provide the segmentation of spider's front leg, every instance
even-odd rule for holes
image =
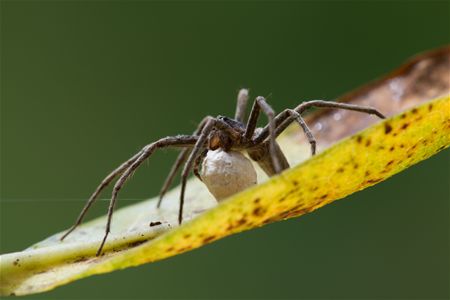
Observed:
[[[178,219],[180,225],[182,223],[183,215],[184,198],[185,194],[186,185],[188,176],[193,167],[198,156],[203,153],[205,143],[206,143],[209,134],[214,127],[218,122],[218,120],[212,117],[208,117],[205,124],[201,130],[201,134],[197,138],[197,142],[196,142],[184,167],[181,176],[181,187],[179,208],[179,212]]]
[[[274,120],[275,114],[274,110],[269,105],[264,97],[258,96],[254,103],[247,123],[246,128],[244,135],[246,140],[252,140],[256,127],[258,118],[261,110],[265,113],[268,119],[269,123],[267,126],[268,127],[269,141],[269,150],[274,170],[274,173],[280,173],[284,168],[284,163],[280,160],[279,148],[276,143],[275,138],[275,129],[276,129]]]

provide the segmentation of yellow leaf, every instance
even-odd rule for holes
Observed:
[[[24,251],[2,255],[0,259],[0,295],[21,295],[42,292],[63,284],[88,276],[160,260],[198,247],[229,235],[277,221],[302,215],[348,195],[384,180],[416,163],[433,155],[450,145],[450,96],[448,95],[422,104],[375,125],[334,145],[318,155],[274,177],[259,185],[240,193],[217,205],[201,183],[194,179],[190,180],[186,203],[186,220],[192,219],[179,228],[174,228],[176,224],[178,201],[178,188],[169,193],[161,210],[155,208],[155,198],[117,211],[114,217],[111,237],[105,247],[106,254],[101,257],[94,256],[104,231],[105,216],[83,225],[63,242],[59,242],[60,232]],[[305,158],[309,150],[306,143],[302,143],[298,130],[292,126],[279,140],[292,165]],[[149,227],[149,221],[162,221],[161,225]],[[325,120],[315,122],[325,127]],[[325,142],[332,142],[334,138],[327,138]],[[369,118],[368,123],[376,121]],[[331,134],[337,139],[339,135]]]

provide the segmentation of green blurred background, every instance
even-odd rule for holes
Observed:
[[[106,1],[3,1],[1,8],[1,253],[17,251],[71,225],[86,199],[106,173],[147,143],[163,136],[191,132],[204,115],[233,114],[237,89],[250,86],[254,96],[272,93],[271,102],[277,111],[306,99],[332,99],[391,70],[416,53],[449,43],[449,1],[349,2],[270,2]],[[447,150],[386,181],[303,217],[273,224],[224,239],[202,248],[164,261],[88,278],[30,298],[43,299],[129,299],[310,298],[449,298],[449,167]],[[176,154],[168,151],[159,153],[133,177],[121,194],[122,198],[144,199],[156,195]],[[106,213],[107,202],[103,201],[96,205],[90,217]],[[123,199],[118,206],[132,203]]]

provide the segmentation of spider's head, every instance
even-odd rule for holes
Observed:
[[[219,148],[224,149],[222,150],[226,151],[230,150],[233,144],[233,140],[232,139],[226,131],[217,129],[215,129],[209,134],[208,145],[209,150],[215,150]]]

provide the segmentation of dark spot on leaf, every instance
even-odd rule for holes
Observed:
[[[187,247],[183,247],[179,249],[177,249],[177,253],[185,252],[193,248],[190,246],[185,246]]]
[[[184,237],[185,239],[189,239],[191,236],[192,235],[188,233],[184,235]]]
[[[356,138],[357,143],[361,143],[362,141],[362,136],[360,135],[359,134]]]
[[[343,173],[344,171],[344,169],[345,168],[341,167],[337,169],[338,174],[339,173]]]
[[[242,225],[246,224],[247,220],[244,218],[242,218],[238,220],[237,223],[238,226],[242,226]]]
[[[276,220],[289,218],[292,217],[308,213],[312,211],[312,208],[303,208],[303,206],[301,205],[299,205],[287,211],[283,212],[276,217],[275,218]]]
[[[313,187],[309,190],[311,190],[313,192],[318,190],[320,188],[317,186]]]
[[[127,244],[127,248],[133,248],[138,246],[146,242],[148,240],[141,240],[137,241],[131,242]]]
[[[266,224],[278,221],[284,218],[276,217],[272,217],[270,218],[269,218],[263,221],[262,224]]]
[[[203,239],[203,243],[207,243],[211,241],[217,237],[213,235],[214,236],[209,236]]]
[[[320,199],[322,199],[322,200],[326,198],[328,195],[329,194],[325,194],[321,196],[320,195]]]
[[[404,144],[400,144],[400,148],[404,148],[406,146]]]
[[[354,163],[353,168],[356,169],[359,167],[358,163]]]
[[[260,202],[260,198],[255,198],[253,201],[254,204],[258,204]]]
[[[371,140],[372,139],[368,138],[365,144],[366,147],[369,147],[371,144]]]
[[[391,150],[391,152],[395,150],[395,147],[393,146],[391,146],[389,150],[390,152]]]
[[[252,214],[253,212],[253,215],[259,217],[263,215],[265,211],[265,209],[261,207],[257,207],[253,210]]]
[[[431,112],[433,109],[433,105],[431,102],[428,107],[428,110]]]
[[[299,181],[293,180],[292,182],[294,186],[298,186],[299,183],[297,182]]]
[[[416,114],[418,111],[418,109],[416,108],[414,108],[411,110],[412,114]]]
[[[405,113],[401,114],[400,118],[401,117],[403,120],[406,116],[406,115]]]
[[[88,260],[88,258],[84,256],[81,256],[77,258],[72,262],[77,263],[82,262]]]
[[[409,123],[404,123],[401,128],[402,130],[406,129],[409,125]]]
[[[384,126],[384,130],[385,134],[389,134],[392,130],[392,126],[388,123],[385,123]]]
[[[281,202],[285,201],[286,197],[287,196],[283,196],[279,198],[278,201],[279,203],[283,203]]]
[[[13,265],[15,266],[19,266],[20,268],[19,260],[20,262],[20,259],[16,259],[15,261],[14,259]]]
[[[386,165],[386,166],[390,166],[391,165],[394,163],[394,160],[389,161]]]
[[[151,227],[163,224],[159,221],[155,222],[150,222],[149,226]]]
[[[375,183],[377,183],[383,180],[382,178],[377,178],[379,179],[373,179],[365,181],[370,184]]]
[[[174,250],[174,247],[172,246],[168,248],[167,251],[168,252],[170,252]]]
[[[365,174],[366,177],[370,175],[370,172],[368,171],[366,171]]]
[[[302,194],[302,190],[298,189],[294,189],[290,190],[288,193],[287,192],[285,196],[287,197],[293,195],[300,195]]]

